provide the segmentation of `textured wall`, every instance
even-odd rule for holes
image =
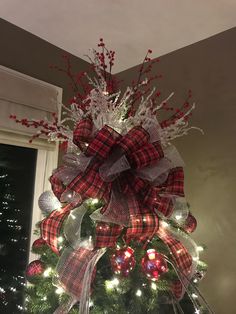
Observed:
[[[235,208],[236,198],[236,169],[235,165],[236,155],[235,137],[236,133],[236,83],[235,79],[236,71],[236,28],[235,28],[210,38],[161,57],[160,62],[155,68],[165,76],[158,84],[163,96],[167,96],[169,92],[176,91],[173,101],[173,105],[184,99],[185,92],[191,87],[197,105],[192,118],[192,125],[201,127],[205,133],[204,137],[196,131],[192,131],[189,136],[179,139],[175,142],[186,164],[186,181],[185,186],[186,196],[190,203],[193,212],[197,218],[199,225],[193,237],[200,243],[205,243],[209,249],[202,256],[210,266],[208,272],[200,287],[205,296],[217,314],[235,314],[236,269],[236,212]],[[124,85],[128,84],[137,69],[133,68],[116,75],[124,81]]]

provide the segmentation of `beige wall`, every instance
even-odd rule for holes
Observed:
[[[200,127],[206,132],[204,136],[194,130],[187,136],[175,142],[186,164],[185,172],[186,178],[185,184],[186,196],[190,203],[193,212],[198,220],[198,227],[193,236],[200,243],[205,243],[208,248],[202,256],[209,265],[209,270],[200,287],[205,296],[217,314],[236,314],[235,298],[236,286],[236,173],[236,143],[235,139],[236,135],[236,28],[227,31],[195,44],[161,57],[160,62],[155,68],[165,76],[158,84],[164,98],[169,92],[176,91],[176,96],[173,100],[173,105],[184,99],[185,93],[191,87],[197,106],[193,115],[192,124]],[[136,69],[132,68],[117,75],[120,79],[124,79],[124,85],[128,84]]]

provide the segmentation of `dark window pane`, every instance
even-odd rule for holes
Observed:
[[[29,242],[30,236],[33,196],[37,150],[15,146],[0,144],[0,313],[22,313],[19,307],[23,306],[24,283],[25,285],[24,273],[28,260]]]

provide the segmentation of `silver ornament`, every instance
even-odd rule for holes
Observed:
[[[38,200],[38,205],[42,212],[47,215],[48,214],[52,212],[54,210],[60,209],[61,208],[61,204],[52,191],[44,191],[40,196]]]

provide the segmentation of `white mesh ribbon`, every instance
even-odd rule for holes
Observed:
[[[68,217],[64,228],[64,234],[66,238],[69,243],[74,249],[78,248],[81,242],[81,226],[84,215],[86,213],[87,209],[86,205],[81,205],[81,206],[73,210]]]
[[[162,131],[161,127],[157,120],[152,117],[152,118],[146,119],[142,126],[149,134],[150,136],[150,143],[157,142],[155,141],[160,141],[160,135]]]
[[[101,249],[97,250],[96,254],[93,257],[88,263],[85,271],[82,286],[83,286],[81,295],[80,300],[80,307],[79,309],[81,314],[88,314],[89,312],[89,306],[90,292],[90,288],[92,280],[93,273],[96,265],[99,260],[103,255],[106,251],[105,247]]]
[[[107,182],[113,181],[120,173],[127,170],[131,168],[129,163],[125,155],[124,155],[117,160],[113,162],[112,160],[108,158],[108,160],[100,167],[99,172],[102,179]]]
[[[158,233],[158,235],[165,243],[165,239],[166,235],[169,235],[180,242],[191,256],[192,260],[191,267],[187,273],[180,272],[180,267],[176,267],[175,262],[173,265],[181,282],[183,286],[181,299],[183,296],[190,282],[193,275],[196,271],[199,258],[199,253],[197,248],[197,244],[195,242],[189,235],[184,232],[169,225],[166,225],[166,222],[162,221],[160,221]]]
[[[69,313],[69,312],[71,309],[78,301],[75,297],[70,296],[68,300],[65,302],[61,304],[60,305],[53,313],[54,314],[65,314]]]
[[[80,300],[80,313],[88,313],[89,309],[89,300],[91,289],[91,283],[93,278],[95,274],[95,268],[96,264],[101,257],[105,253],[106,249],[93,249],[89,247],[80,246],[79,248],[75,249],[68,247],[64,250],[59,260],[56,268],[57,274],[57,284],[61,286],[66,293],[71,296],[71,302],[67,304],[63,304],[59,306],[56,313],[69,313],[65,311],[71,306]]]
[[[100,209],[95,211],[90,215],[91,219],[95,220],[96,221],[101,221],[105,222],[118,224],[123,225],[128,225],[129,221],[129,213],[127,205],[127,200],[126,195],[125,195],[119,191],[119,189],[115,186],[113,186],[112,189],[110,199],[105,211],[103,214],[100,211]]]
[[[180,225],[184,225],[187,218],[189,214],[189,207],[184,197],[175,197],[174,200],[174,208],[172,213],[169,219],[173,220]]]
[[[90,162],[93,157],[88,157],[82,153],[78,154],[70,153],[68,153],[64,155],[63,160],[67,165],[77,169],[78,171],[83,172],[85,171],[90,163]]]

